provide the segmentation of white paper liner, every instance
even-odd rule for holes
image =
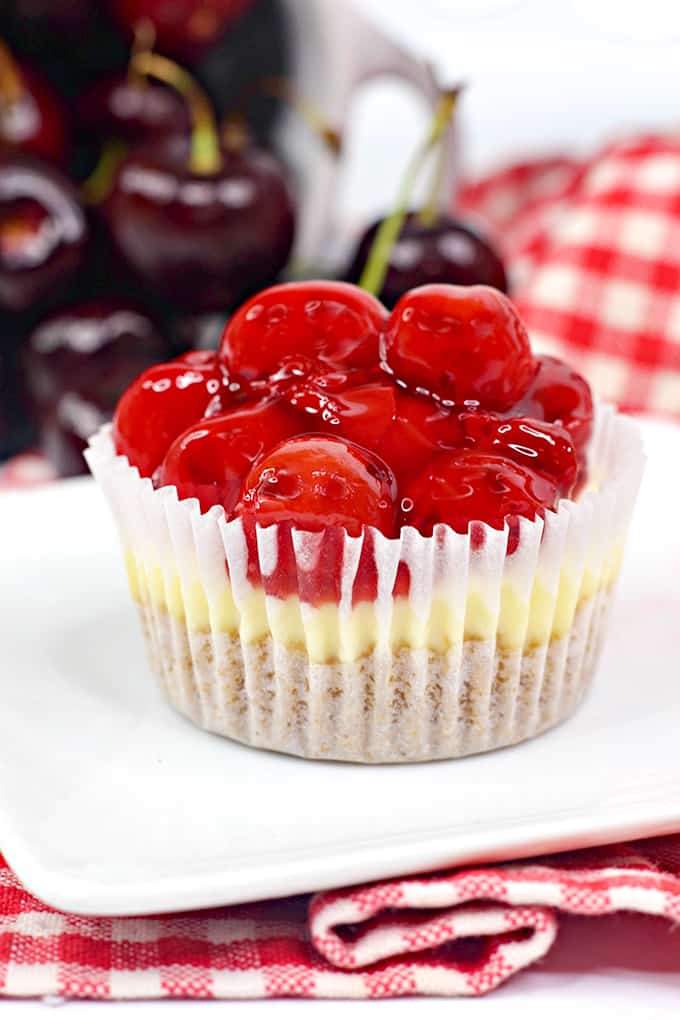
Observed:
[[[307,756],[362,761],[409,761],[461,756],[523,740],[564,719],[580,700],[594,668],[604,632],[610,593],[607,585],[597,585],[585,599],[578,594],[586,566],[591,577],[600,578],[612,549],[623,544],[645,462],[637,425],[608,406],[598,406],[590,448],[589,484],[597,486],[575,502],[564,500],[542,520],[521,520],[518,549],[506,557],[507,532],[484,526],[484,543],[474,549],[469,538],[439,524],[430,538],[404,527],[399,538],[389,540],[371,528],[378,577],[376,647],[350,661],[316,662],[310,652],[314,609],[301,603],[305,648],[291,648],[268,633],[252,641],[246,631],[247,603],[254,591],[247,574],[247,548],[241,520],[228,521],[219,506],[202,515],[197,500],[179,500],[174,486],[157,489],[115,451],[108,426],[94,436],[85,455],[112,508],[124,548],[144,567],[139,573],[141,611],[153,668],[171,704],[202,727],[253,745]],[[568,632],[525,647],[522,634],[510,649],[495,637],[470,638],[465,618],[472,592],[498,626],[504,584],[528,605],[537,574],[545,591],[555,597],[565,570],[575,580],[573,618]],[[408,564],[410,575],[409,605],[415,620],[428,621],[433,600],[445,598],[461,631],[446,652],[392,646],[393,586],[400,560]],[[338,618],[338,646],[351,622],[352,592],[364,538],[344,537]],[[208,607],[209,629],[193,627],[191,616],[166,611],[145,587],[149,577],[160,575],[168,606],[200,587]],[[316,568],[320,536],[294,530],[292,535],[298,579]],[[276,566],[276,527],[258,528],[257,544],[260,573],[267,577]],[[228,582],[242,623],[238,634],[220,630],[220,611]],[[267,596],[266,607],[270,622],[280,600]]]

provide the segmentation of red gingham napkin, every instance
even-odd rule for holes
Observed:
[[[16,996],[52,995],[100,998],[382,997],[415,994],[476,995],[489,991],[548,952],[558,932],[560,912],[600,916],[624,909],[680,921],[680,835],[525,862],[455,870],[448,873],[386,882],[317,895],[203,912],[151,918],[87,918],[63,915],[34,899],[0,860],[0,994]],[[462,189],[457,208],[485,225],[500,243],[510,268],[514,296],[537,345],[566,357],[591,379],[599,395],[628,409],[680,416],[680,137],[648,137],[608,146],[591,161],[552,159],[517,165]],[[31,455],[0,469],[0,488],[34,483],[50,470]]]
[[[547,953],[558,933],[560,912],[596,916],[627,910],[680,922],[680,836],[565,854],[543,859],[390,881],[327,893],[215,910],[147,918],[92,918],[63,915],[30,896],[6,866],[0,867],[0,993],[12,996],[55,996],[104,999],[149,998],[256,998],[290,996],[309,998],[381,998],[406,995],[479,995],[491,990]]]
[[[466,186],[459,195],[458,209],[484,222],[504,250],[510,266],[514,298],[529,329],[534,346],[567,359],[586,375],[598,396],[628,410],[680,417],[680,136],[647,136],[611,144],[586,163],[555,159],[514,166],[490,178]]]

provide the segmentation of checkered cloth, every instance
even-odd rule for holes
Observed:
[[[610,144],[588,162],[548,160],[514,166],[494,176],[462,188],[458,209],[481,221],[505,253],[510,268],[514,298],[527,325],[535,347],[566,358],[587,376],[599,398],[618,404],[624,410],[680,417],[680,136],[651,136]]]
[[[600,916],[624,910],[663,917],[676,924],[680,921],[680,836],[614,846],[507,865],[456,870],[447,873],[389,881],[317,895],[193,913],[146,918],[88,918],[59,914],[30,895],[6,866],[0,867],[0,993],[10,996],[53,996],[104,999],[157,998],[258,998],[288,996],[307,998],[382,998],[406,995],[481,995],[547,954],[558,933],[560,913]]]
[[[544,859],[386,882],[322,894],[211,911],[151,918],[87,918],[63,915],[32,898],[0,858],[0,992],[6,995],[117,998],[382,997],[418,994],[475,995],[487,992],[546,954],[558,933],[560,912],[598,916],[627,909],[680,922],[680,835]],[[514,295],[537,345],[566,357],[591,379],[599,395],[628,409],[680,416],[680,138],[651,137],[609,146],[588,163],[554,159],[519,165],[463,188],[457,208],[486,227],[501,245],[510,269]],[[34,455],[22,456],[0,470],[0,489],[47,480],[51,470]]]

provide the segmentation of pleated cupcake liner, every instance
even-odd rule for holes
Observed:
[[[279,527],[256,528],[256,547],[249,550],[242,520],[227,521],[220,506],[202,514],[197,500],[179,500],[174,486],[157,489],[114,450],[109,426],[95,434],[85,456],[111,507],[126,557],[134,562],[136,591],[153,669],[168,700],[179,711],[207,730],[256,746],[310,757],[372,762],[410,761],[457,757],[525,740],[566,718],[580,701],[594,670],[605,631],[613,577],[611,558],[623,545],[645,462],[637,425],[608,406],[597,407],[589,458],[589,489],[576,501],[564,500],[542,520],[520,520],[517,548],[507,555],[508,532],[481,524],[464,536],[441,524],[427,538],[408,526],[393,540],[368,527],[360,537],[345,536],[337,547],[338,600],[331,647],[346,648],[353,624],[353,599],[364,543],[370,542],[376,569],[375,640],[366,652],[317,661],[316,609],[303,598],[329,564],[323,556],[324,534],[292,530],[290,538],[299,588],[302,640],[290,645],[279,638],[276,622],[281,600],[269,594],[263,599],[269,625],[264,634],[250,634],[248,611],[258,587],[251,582],[254,574],[266,581],[276,569]],[[393,642],[394,586],[400,562],[409,568],[408,610],[425,635],[433,604],[445,602],[457,627],[445,650],[409,646]],[[536,579],[553,608],[565,576],[570,578],[567,619],[556,632],[550,619],[540,639],[529,634],[529,609]],[[526,611],[509,644],[505,632],[504,593],[508,590]],[[469,612],[472,605],[483,606],[488,633],[476,637]],[[225,592],[235,605],[239,625],[228,631],[222,625]],[[196,618],[197,591],[203,612]]]

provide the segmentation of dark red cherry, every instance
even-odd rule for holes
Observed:
[[[118,400],[125,389],[145,368],[168,357],[170,348],[146,313],[138,307],[121,301],[103,300],[86,302],[52,314],[42,321],[30,336],[26,349],[25,370],[35,415],[40,427],[41,445],[60,475],[83,474],[87,469],[81,454],[88,438],[102,424],[110,420]]]
[[[558,501],[558,489],[554,480],[499,455],[473,450],[463,450],[453,453],[442,453],[435,457],[420,475],[405,487],[401,503],[403,523],[411,525],[428,536],[436,524],[444,523],[461,533],[466,533],[471,522],[482,522],[501,530],[506,518],[523,517],[533,520],[537,515],[542,517],[546,508],[555,509]]]
[[[513,305],[503,293],[486,286],[461,287],[445,285],[430,285],[415,289],[402,297],[391,314],[383,340],[383,358],[390,370],[413,389],[420,389],[461,406],[473,401],[490,410],[507,410],[524,395],[532,378],[534,367],[527,333]]]
[[[123,390],[147,367],[170,356],[170,346],[160,335],[155,325],[144,310],[133,304],[111,299],[101,299],[81,303],[51,314],[38,325],[30,336],[27,348],[27,373],[33,397],[41,403],[52,401],[68,388],[82,386],[95,389],[102,403],[111,411]]]
[[[37,70],[13,59],[0,40],[0,149],[19,151],[52,162],[62,165],[66,162],[69,150],[67,117],[61,101],[46,78]]]
[[[231,372],[247,379],[261,378],[276,372],[283,361],[289,357],[310,359],[335,366],[364,368],[376,365],[378,358],[378,334],[384,325],[387,312],[378,300],[354,285],[327,281],[309,281],[275,285],[255,295],[238,309],[225,328],[220,351]]]
[[[197,498],[204,513],[213,505],[222,505],[229,516],[237,502],[245,478],[255,462],[279,442],[303,431],[305,422],[289,406],[282,402],[269,401],[248,405],[198,423],[178,437],[167,452],[160,471],[159,484],[176,486],[180,498]]]
[[[233,398],[229,392],[227,379],[217,359],[214,355],[211,360],[201,365],[187,363],[181,359],[156,365],[139,376],[125,392],[118,403],[113,420],[113,436],[117,452],[127,457],[131,464],[138,468],[142,476],[152,477],[161,463],[175,438],[202,418],[218,414],[227,408]]]
[[[411,289],[427,284],[442,283],[460,285],[486,284],[502,291],[507,291],[507,279],[502,261],[491,245],[470,226],[448,215],[440,214],[434,222],[425,224],[420,214],[412,212],[407,216],[399,236],[390,253],[386,277],[379,296],[386,306],[393,307],[401,296]],[[383,221],[379,220],[370,227],[362,237],[347,274],[347,279],[357,282],[361,276],[378,229]]]
[[[13,311],[23,311],[64,284],[82,264],[88,230],[85,215],[73,186],[57,169],[28,156],[15,153],[0,155],[0,305]]]
[[[150,20],[156,32],[159,51],[192,57],[215,42],[235,19],[252,5],[253,0],[110,0],[111,7],[119,23],[132,34],[140,21],[144,19]]]
[[[365,525],[373,526],[390,536],[394,530],[396,483],[392,472],[378,457],[348,440],[316,434],[309,434],[284,441],[256,463],[245,482],[242,496],[234,512],[252,517],[262,525],[289,522],[303,530],[318,531],[330,526],[345,527],[350,534],[358,535]]]
[[[293,239],[294,209],[281,166],[276,158],[253,145],[238,152],[225,149],[221,154],[221,167],[213,173],[199,173],[189,167],[189,139],[174,137],[132,152],[120,167],[105,209],[113,240],[133,269],[149,284],[174,303],[190,310],[227,309],[277,275],[287,260]]]
[[[514,410],[512,414],[521,414],[562,425],[568,430],[579,453],[583,455],[592,431],[593,417],[593,401],[591,389],[587,381],[563,361],[553,356],[540,355],[535,358],[536,367],[533,378],[525,395]]]
[[[115,138],[127,143],[137,145],[148,140],[167,137],[176,134],[186,134],[190,127],[186,104],[177,92],[160,83],[126,73],[121,73],[96,81],[78,100],[77,108],[79,120],[85,130],[103,139]]]

